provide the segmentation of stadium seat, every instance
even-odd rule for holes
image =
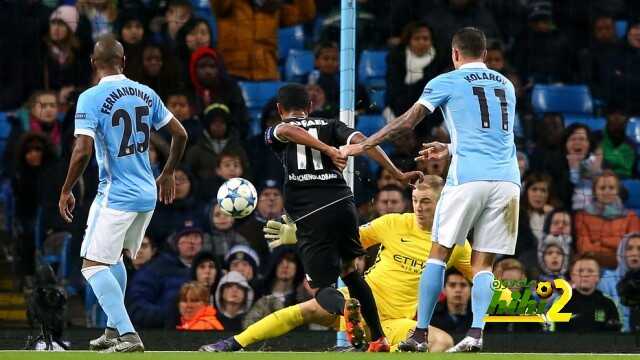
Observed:
[[[553,112],[557,112],[573,114],[580,114],[589,115],[593,113],[593,103],[589,88],[585,85],[535,85],[532,92],[531,100],[534,112],[538,113]]]
[[[290,49],[304,49],[305,38],[304,29],[302,25],[298,25],[296,26],[282,28],[278,30],[278,55],[279,59],[285,59],[289,53]]]
[[[635,145],[640,144],[640,117],[636,117],[629,119],[629,121],[626,128],[626,135]]]
[[[42,208],[38,206],[34,232],[36,251],[37,256],[40,262],[46,264],[50,264],[53,268],[57,263],[57,273],[58,279],[67,282],[70,272],[69,255],[72,236],[69,232],[60,232],[49,235],[45,234],[44,221],[44,212]],[[74,290],[70,287],[67,287],[67,291]]]
[[[377,89],[373,88],[368,90],[368,94],[371,107],[378,110],[378,111],[382,111],[385,108],[386,104],[386,89]]]
[[[622,185],[627,189],[628,193],[628,197],[625,203],[625,207],[630,208],[640,208],[640,180],[632,179],[627,180],[623,180]]]
[[[4,229],[1,229],[0,231],[4,230],[10,237],[13,235],[14,226],[13,225],[13,221],[15,214],[15,203],[12,190],[11,183],[9,179],[0,179],[0,224],[4,223],[3,224]]]
[[[250,117],[250,127],[249,136],[260,134],[261,132],[261,120],[260,118],[264,105],[276,96],[278,90],[285,82],[275,81],[253,82],[244,81],[238,83],[241,89]]]
[[[0,159],[3,158],[8,139],[11,132],[11,125],[9,121],[5,112],[0,112]],[[0,163],[0,172],[2,172],[2,166]]]
[[[295,82],[306,83],[306,77],[314,68],[314,57],[313,52],[306,50],[290,49],[286,61],[284,75],[285,73],[285,80],[291,82]]]
[[[386,125],[386,121],[382,115],[359,115],[356,120],[356,129],[366,136],[370,136],[371,135]],[[372,175],[378,173],[380,167],[378,163],[371,159],[367,158],[368,167]],[[387,143],[381,145],[383,149],[388,154],[392,153],[393,149],[393,145],[387,142]]]
[[[602,131],[605,127],[606,123],[606,119],[603,117],[598,117],[585,115],[581,115],[565,114],[564,116],[565,128],[575,123],[581,123],[589,127],[590,131]]]
[[[625,37],[626,35],[629,23],[625,20],[619,20],[615,22],[615,29],[617,37],[621,39]]]
[[[386,63],[387,51],[378,51],[364,50],[360,56],[360,61],[358,67],[358,73],[359,83],[368,88],[386,88],[386,82],[385,77],[387,68]]]
[[[107,317],[99,304],[96,296],[91,287],[88,283],[85,283],[85,289],[84,306],[85,310],[86,320],[87,327],[92,328],[105,328],[107,324]]]

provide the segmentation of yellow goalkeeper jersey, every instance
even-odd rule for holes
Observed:
[[[414,213],[388,214],[374,220],[367,224],[360,226],[359,232],[362,245],[367,248],[377,244],[381,245],[374,264],[366,271],[365,278],[370,286],[374,295],[381,320],[406,318],[413,319],[416,313],[420,277],[431,248],[431,232],[419,229]],[[471,254],[471,246],[467,240],[464,246],[455,246],[447,265],[448,268],[454,266],[468,279],[472,278],[472,270],[470,262]]]

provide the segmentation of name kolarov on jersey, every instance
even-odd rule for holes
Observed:
[[[464,78],[467,82],[471,83],[475,81],[484,80],[491,80],[496,81],[502,84],[502,85],[506,85],[507,84],[504,78],[503,78],[499,75],[492,73],[480,72],[482,73],[473,73],[466,76],[464,76]]]

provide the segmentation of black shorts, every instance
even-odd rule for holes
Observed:
[[[359,237],[358,220],[358,215],[352,196],[297,222],[297,238],[302,260],[309,284],[313,288],[321,288],[335,285],[341,271],[341,264],[366,254],[361,245]]]

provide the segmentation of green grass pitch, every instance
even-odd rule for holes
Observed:
[[[255,352],[221,353],[175,352],[151,352],[131,354],[100,354],[81,351],[59,352],[61,353],[26,351],[0,351],[0,358],[4,360],[77,360],[106,359],[118,360],[122,359],[131,360],[171,360],[175,359],[186,360],[224,360],[228,359],[239,360],[323,360],[398,359],[456,360],[460,359],[469,360],[530,360],[547,360],[552,357],[559,360],[572,360],[582,359],[607,360],[638,359],[638,355],[610,354],[534,354],[530,353],[512,354],[481,353],[469,354],[404,354],[400,353],[384,354],[354,353],[332,353],[286,352]]]

